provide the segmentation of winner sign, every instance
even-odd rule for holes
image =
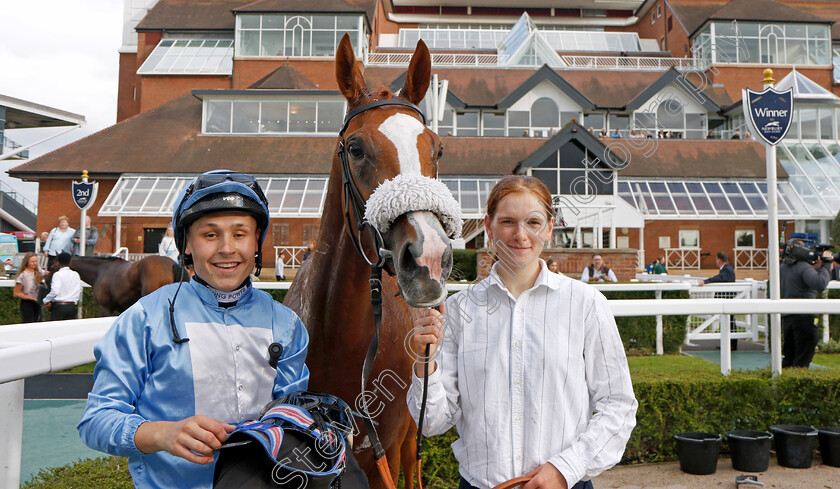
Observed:
[[[751,124],[754,129],[753,133],[759,135],[768,145],[776,145],[787,133],[791,125],[793,106],[792,89],[782,92],[778,92],[769,87],[762,92],[758,92],[748,89],[743,90],[744,109],[746,118]]]

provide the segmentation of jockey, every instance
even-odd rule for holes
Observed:
[[[251,285],[250,274],[261,269],[261,249],[270,220],[266,199],[254,176],[219,169],[202,174],[192,181],[178,198],[173,217],[175,240],[183,264],[193,264],[195,275],[190,282],[167,285],[146,296],[120,315],[95,348],[94,384],[78,428],[82,439],[89,447],[114,455],[128,457],[133,482],[137,488],[210,488],[213,482],[215,453],[238,422],[258,418],[261,408],[269,401],[307,387],[310,372],[304,363],[310,338],[298,315]]]

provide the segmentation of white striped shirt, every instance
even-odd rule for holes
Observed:
[[[446,300],[443,340],[437,355],[438,368],[429,376],[428,397],[423,433],[428,436],[444,433],[454,424],[460,437],[452,446],[462,476],[474,486],[484,489],[524,474],[549,461],[564,475],[570,488],[579,481],[593,478],[619,461],[635,424],[636,403],[622,342],[605,297],[594,288],[560,274],[549,272],[543,260],[535,285],[515,300],[499,280],[495,265],[490,277]],[[414,375],[407,397],[409,410],[416,422],[419,414],[423,380]]]

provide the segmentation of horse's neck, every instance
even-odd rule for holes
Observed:
[[[102,269],[113,262],[80,256],[74,256],[71,263],[71,269],[79,273],[81,279],[89,285],[93,285],[96,281]]]

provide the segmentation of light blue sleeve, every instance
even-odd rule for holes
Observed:
[[[308,333],[301,320],[295,314],[288,311],[293,319],[293,325],[294,329],[290,343],[284,346],[283,354],[277,366],[277,374],[273,391],[273,398],[277,399],[295,391],[308,389],[309,370],[305,363],[308,350],[309,338]],[[275,307],[286,307],[276,303]]]
[[[136,401],[143,390],[149,372],[147,358],[148,332],[146,312],[138,301],[121,315],[96,346],[94,351],[97,362],[94,372],[94,384],[87,401],[78,429],[82,440],[88,447],[116,456],[132,456],[141,454],[134,441],[135,433],[139,425],[146,421],[143,417],[136,413]]]

